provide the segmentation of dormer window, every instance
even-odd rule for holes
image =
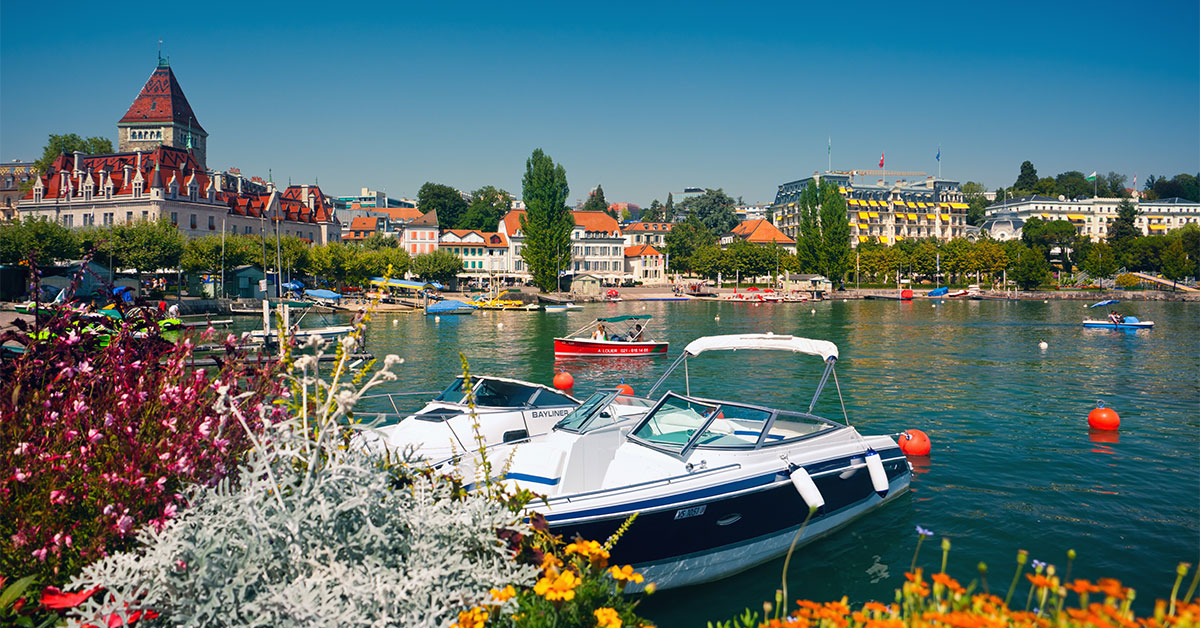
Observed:
[[[133,194],[134,198],[140,198],[143,194],[143,185],[144,185],[142,181],[135,181],[133,185]]]

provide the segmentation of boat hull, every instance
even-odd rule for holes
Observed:
[[[561,338],[554,338],[555,356],[626,356],[649,355],[667,355],[668,342],[629,342],[592,340]]]
[[[612,549],[611,564],[630,564],[660,589],[693,585],[724,578],[784,555],[809,510],[783,469],[777,473],[731,482],[720,491],[713,487],[615,507],[547,514],[551,533],[567,538],[602,539],[614,534],[632,512],[639,512],[638,517]],[[807,524],[797,545],[810,542],[843,526],[906,492],[912,476],[906,459],[898,449],[881,452],[890,487],[886,497],[878,497],[865,467],[851,472],[852,458],[806,466],[812,474],[823,468],[827,472],[814,480],[826,503]]]
[[[1086,328],[1126,329],[1148,329],[1154,327],[1154,321],[1141,321],[1134,323],[1122,323],[1118,324],[1106,321],[1085,320],[1081,324]]]

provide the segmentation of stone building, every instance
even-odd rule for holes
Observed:
[[[16,207],[22,195],[21,186],[34,177],[34,163],[15,161],[0,165],[0,219],[10,220],[16,217]]]
[[[120,151],[109,155],[60,154],[43,173],[37,173],[33,185],[16,206],[20,215],[50,219],[68,227],[104,226],[146,220],[168,219],[190,238],[221,233],[291,235],[319,244],[341,240],[341,230],[330,201],[316,185],[294,185],[280,192],[273,183],[246,177],[233,168],[221,173],[208,170],[204,162],[207,134],[203,131],[168,65],[163,59],[118,125]]]

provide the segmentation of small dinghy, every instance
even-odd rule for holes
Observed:
[[[1108,320],[1095,320],[1087,319],[1082,321],[1082,325],[1086,328],[1130,329],[1146,329],[1153,328],[1155,324],[1153,321],[1140,321],[1137,317],[1131,316],[1126,316],[1118,323]]]

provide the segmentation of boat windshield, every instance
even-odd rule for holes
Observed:
[[[597,392],[587,399],[581,405],[566,416],[555,425],[555,429],[579,433],[583,433],[592,422],[593,418],[605,414],[605,410],[609,404],[616,396],[616,392]]]
[[[673,451],[682,451],[688,447],[726,449],[749,449],[841,428],[839,424],[805,413],[778,411],[717,401],[703,401],[670,394],[660,405],[635,428],[633,436],[653,446]]]
[[[475,382],[473,388],[476,407],[538,407],[574,405],[574,401],[561,394],[523,383],[487,378],[473,378]],[[459,377],[439,395],[433,401],[462,404],[467,402],[463,384],[463,378]]]

